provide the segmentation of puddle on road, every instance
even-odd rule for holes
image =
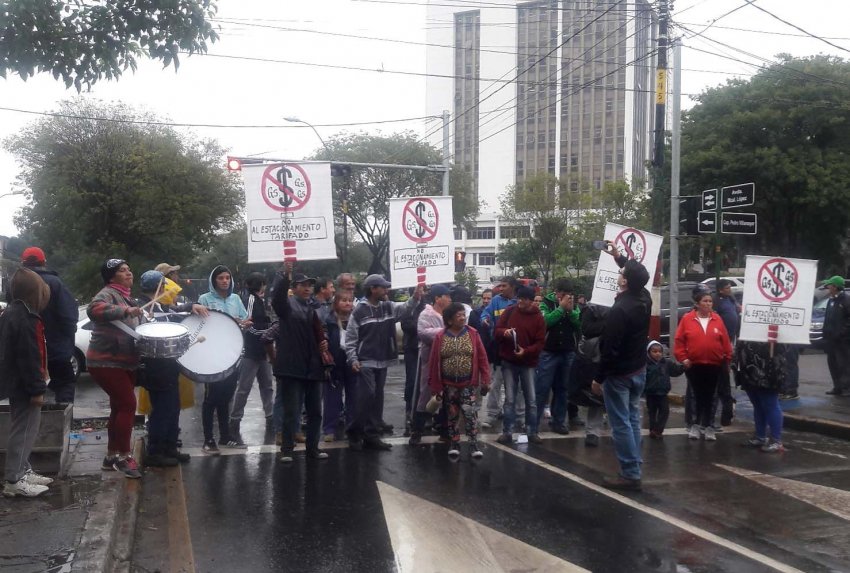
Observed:
[[[53,509],[83,508],[91,506],[102,484],[101,476],[87,476],[75,478],[67,478],[56,481],[49,486],[49,491],[40,498]]]

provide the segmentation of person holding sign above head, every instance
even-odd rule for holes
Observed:
[[[641,441],[640,398],[646,383],[646,347],[652,303],[651,294],[644,288],[649,280],[649,273],[642,264],[619,254],[613,243],[607,242],[605,252],[614,258],[620,269],[617,277],[618,293],[605,321],[604,329],[600,341],[600,359],[596,378],[592,383],[591,389],[594,394],[604,396],[604,403],[607,411],[616,453],[621,468],[618,477],[604,477],[604,485],[610,488],[636,491],[641,489]]]
[[[844,289],[845,281],[843,277],[834,276],[822,282],[821,290],[828,290],[830,298],[827,304],[823,328],[823,336],[825,343],[828,366],[834,387],[825,394],[837,396],[850,396],[850,297]]]
[[[702,436],[707,441],[716,441],[715,429],[711,426],[713,403],[723,369],[732,358],[733,350],[726,328],[720,316],[713,310],[713,299],[709,292],[695,289],[694,301],[695,307],[682,318],[675,335],[675,359],[684,366],[688,382],[693,392],[696,404],[693,421],[688,431],[688,439],[697,440]]]
[[[422,296],[424,285],[418,285],[411,297],[406,303],[386,301],[387,293],[391,285],[382,275],[372,274],[363,281],[366,300],[356,306],[350,317],[346,330],[345,347],[348,363],[354,372],[359,374],[356,391],[354,419],[347,429],[350,449],[357,451],[367,448],[382,450],[391,450],[391,445],[381,440],[384,392],[388,366],[398,360],[395,339],[395,322],[414,311]]]
[[[779,400],[779,392],[783,385],[787,370],[786,359],[788,350],[787,345],[761,342],[739,341],[736,347],[735,374],[736,383],[745,390],[753,406],[755,429],[755,435],[742,445],[761,449],[765,453],[780,453],[785,451],[782,442],[782,431],[783,415]],[[767,435],[767,427],[770,427],[770,440]]]

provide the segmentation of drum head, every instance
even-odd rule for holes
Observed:
[[[188,328],[182,324],[163,322],[150,322],[139,325],[136,329],[136,333],[144,337],[155,338],[169,338],[188,334]]]
[[[179,326],[185,326],[189,332],[191,346],[177,361],[189,378],[199,382],[214,382],[222,380],[234,371],[243,351],[243,335],[238,323],[230,316],[220,311],[210,310],[208,318],[193,314],[185,318]],[[194,343],[200,335],[206,339],[202,342]]]

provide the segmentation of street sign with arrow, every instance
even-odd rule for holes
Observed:
[[[702,192],[702,206],[703,210],[709,210],[717,208],[718,189],[710,189]]]
[[[700,211],[698,214],[698,233],[712,234],[717,232],[717,213],[714,211]]]

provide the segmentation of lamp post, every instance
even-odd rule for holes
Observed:
[[[8,196],[19,195],[24,195],[25,193],[24,191],[20,190],[16,191],[13,191],[8,193],[0,194],[0,198]]]

